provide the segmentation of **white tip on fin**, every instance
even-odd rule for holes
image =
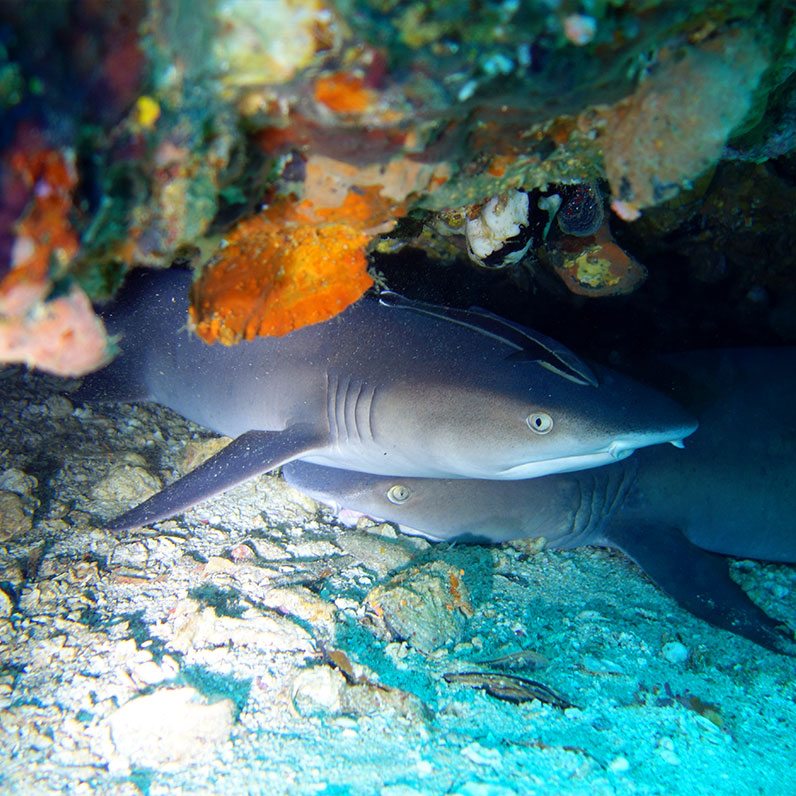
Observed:
[[[681,439],[677,440],[671,440],[671,444],[677,448],[682,449],[685,447],[684,443],[685,442]]]

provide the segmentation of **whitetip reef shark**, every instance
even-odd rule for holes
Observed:
[[[590,545],[617,548],[637,563],[652,581],[695,615],[776,651],[794,654],[793,633],[763,612],[730,577],[726,556],[796,563],[796,348],[707,350],[668,357],[661,363],[662,377],[679,400],[695,412],[701,424],[682,452],[666,446],[644,449],[630,459],[611,466],[520,481],[393,478],[292,462],[282,472],[291,485],[338,510],[347,509],[396,523],[403,531],[436,541],[494,543],[539,536],[553,549]]]
[[[121,355],[107,368],[87,378],[77,399],[148,400],[162,404],[195,422],[235,439],[224,449],[196,469],[104,527],[120,531],[164,519],[252,477],[298,458],[318,464],[372,473],[412,477],[519,479],[597,466],[622,459],[640,447],[667,442],[677,445],[697,427],[693,417],[668,397],[606,368],[591,368],[563,346],[545,336],[481,310],[457,310],[411,301],[392,293],[364,297],[336,317],[277,338],[259,338],[229,347],[205,344],[186,328],[191,272],[172,270],[135,273],[119,299],[101,311],[109,332],[120,337]]]

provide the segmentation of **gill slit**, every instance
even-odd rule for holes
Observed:
[[[375,393],[375,388],[364,383],[360,383],[354,407],[354,415],[358,437],[361,443],[364,436],[367,443],[373,442],[372,425],[372,411],[373,397]]]
[[[327,372],[327,413],[331,439],[339,447],[343,438],[347,444],[355,442],[361,445],[373,440],[372,410],[376,387],[371,387],[361,381]]]
[[[363,384],[358,381],[352,383],[349,381],[346,386],[346,392],[344,401],[346,429],[349,437],[355,436],[358,443],[362,444],[362,440],[359,427],[357,420],[357,407],[363,391]]]
[[[337,420],[337,406],[338,380],[337,375],[326,371],[326,399],[327,420],[329,425],[330,437],[330,441],[337,446],[339,435],[339,430]]]

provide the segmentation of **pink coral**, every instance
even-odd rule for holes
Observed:
[[[110,360],[110,352],[103,324],[95,315],[90,302],[83,291],[74,286],[67,295],[45,302],[41,300],[47,289],[44,285],[22,281],[0,296],[0,363],[23,363],[63,377],[78,377],[99,368]]]

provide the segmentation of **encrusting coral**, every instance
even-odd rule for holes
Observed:
[[[0,154],[0,184],[15,183],[0,202],[0,254],[6,330],[30,320],[30,312],[11,318],[9,306],[25,303],[10,291],[23,281],[45,286],[36,302],[74,294],[76,282],[92,300],[109,297],[132,266],[165,267],[195,250],[194,267],[225,240],[200,275],[193,293],[193,322],[203,339],[228,343],[262,334],[279,334],[326,319],[353,302],[385,268],[381,255],[409,247],[459,268],[465,259],[529,276],[546,259],[571,291],[592,296],[633,289],[644,270],[599,231],[609,208],[622,247],[633,237],[620,226],[671,202],[725,159],[786,157],[792,146],[794,17],[781,3],[696,0],[685,13],[665,3],[591,5],[587,10],[545,2],[488,4],[474,17],[447,3],[385,3],[366,0],[275,0],[255,10],[247,0],[197,4],[189,0],[96,3],[76,0],[68,13],[39,19],[34,4],[13,4],[9,13],[15,35],[0,46],[0,109],[11,111]],[[527,223],[521,206],[502,231],[489,229],[509,197],[530,197]],[[12,166],[32,128],[41,137],[44,160]],[[38,353],[23,360],[46,368]],[[30,196],[20,201],[20,174]],[[40,55],[58,50],[52,65]],[[17,361],[18,349],[0,355]],[[81,46],[93,35],[96,48]]]

